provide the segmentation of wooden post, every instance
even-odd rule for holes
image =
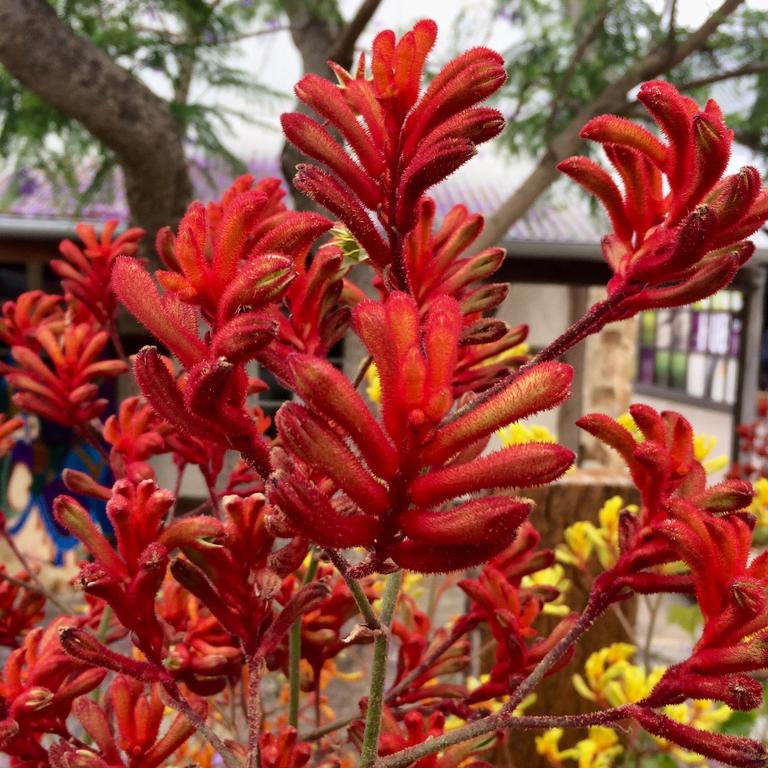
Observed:
[[[557,483],[545,487],[526,490],[522,493],[537,503],[530,519],[542,536],[542,546],[554,548],[562,542],[564,529],[581,519],[597,522],[599,511],[605,501],[614,496],[621,496],[626,504],[638,503],[638,494],[626,474],[605,470],[576,470]],[[526,713],[531,714],[576,714],[592,711],[595,706],[575,693],[571,680],[573,673],[583,670],[584,663],[591,653],[611,643],[632,641],[624,626],[635,622],[636,605],[632,600],[621,603],[622,618],[612,609],[600,618],[593,628],[577,645],[573,659],[565,668],[543,681],[536,691],[537,701]],[[535,738],[538,733],[514,732],[507,750],[503,743],[496,764],[517,768],[529,768],[542,765],[542,760],[535,751]],[[574,582],[567,596],[567,603],[572,611],[582,611],[589,594],[589,581],[569,567],[568,576]],[[569,746],[585,736],[586,731],[567,731],[562,744]],[[541,633],[545,634],[557,624],[559,617],[547,617]]]

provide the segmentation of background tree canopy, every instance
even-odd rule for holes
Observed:
[[[335,0],[0,0],[0,87],[0,155],[18,171],[18,184],[24,184],[24,170],[41,169],[53,183],[75,195],[80,206],[98,193],[117,163],[123,167],[128,199],[134,220],[151,230],[178,217],[192,195],[187,166],[191,156],[224,160],[233,173],[241,172],[243,159],[228,147],[225,138],[235,122],[253,120],[253,114],[231,105],[233,101],[270,99],[278,94],[259,74],[239,65],[237,52],[279,30],[288,30],[301,56],[304,70],[329,76],[325,63],[330,57],[350,66],[359,35],[385,0],[362,0],[347,19]],[[631,94],[641,80],[662,76],[701,101],[716,87],[742,144],[764,154],[768,147],[768,10],[737,0],[727,0],[693,24],[692,3],[637,0],[496,0],[485,23],[494,27],[480,30],[472,13],[459,14],[455,34],[463,43],[492,38],[508,62],[509,79],[501,97],[509,123],[500,141],[512,152],[535,158],[532,172],[487,224],[484,245],[499,239],[557,177],[556,162],[582,149],[577,129],[593,115],[609,111],[635,115]],[[78,172],[85,163],[90,170],[88,186],[83,190]],[[287,171],[300,158],[289,153],[283,157]]]

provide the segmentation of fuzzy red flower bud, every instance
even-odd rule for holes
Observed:
[[[337,87],[315,74],[306,75],[295,88],[298,98],[341,133],[358,160],[352,159],[328,130],[316,120],[297,113],[283,115],[282,122],[288,139],[306,154],[324,165],[329,171],[300,165],[294,185],[341,218],[389,285],[405,288],[410,282],[401,247],[392,247],[417,225],[419,205],[425,191],[449,175],[476,153],[476,145],[495,136],[503,126],[503,119],[498,111],[474,106],[494,93],[507,78],[500,55],[485,48],[474,48],[448,64],[419,97],[425,59],[434,44],[437,29],[433,21],[420,21],[397,42],[392,31],[382,32],[374,39],[370,79],[366,75],[364,59],[353,76],[337,65],[332,66],[341,84]],[[383,239],[368,210],[375,214],[388,237]]]
[[[559,167],[602,201],[612,221],[614,232],[603,242],[604,255],[614,273],[608,292],[618,300],[613,319],[630,316],[643,308],[680,306],[710,295],[727,285],[751,251],[745,241],[768,216],[757,171],[749,167],[721,180],[729,159],[733,133],[725,125],[718,105],[710,100],[702,110],[667,82],[653,81],[642,84],[638,98],[666,137],[666,145],[647,130],[623,118],[607,115],[594,118],[583,128],[581,136],[603,144],[608,158],[621,176],[623,191],[604,170],[587,158],[568,158]],[[671,191],[666,197],[662,196],[662,176],[666,177]]]
[[[365,546],[378,567],[389,557],[401,566],[429,572],[455,569],[485,561],[508,546],[529,510],[527,502],[495,498],[441,509],[436,506],[484,489],[528,486],[557,478],[572,463],[573,453],[555,444],[534,444],[511,447],[477,459],[485,438],[498,427],[560,402],[569,392],[571,368],[554,362],[532,368],[496,395],[441,424],[455,402],[454,380],[461,341],[461,315],[456,300],[444,295],[436,297],[423,317],[413,297],[393,291],[384,304],[362,300],[353,311],[355,326],[370,351],[382,384],[383,431],[349,382],[333,366],[306,355],[289,360],[296,388],[309,407],[284,404],[276,420],[281,440],[288,454],[286,466],[271,476],[267,495],[294,531],[330,548]],[[354,442],[367,466],[363,466],[346,441]],[[439,466],[453,455],[450,466]]]
[[[648,732],[668,740],[684,748],[706,757],[723,762],[736,768],[757,768],[768,765],[768,753],[759,742],[745,738],[703,731],[682,723],[677,722],[651,709],[637,706],[632,706],[632,716]]]
[[[422,454],[425,461],[431,464],[438,464],[475,440],[490,434],[498,428],[546,409],[553,408],[569,396],[573,373],[569,365],[558,363],[544,363],[529,370],[516,378],[508,385],[463,415],[459,415],[437,431],[434,440],[428,444]]]

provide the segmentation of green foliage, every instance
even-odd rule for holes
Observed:
[[[242,162],[229,151],[221,139],[231,131],[233,119],[247,120],[251,117],[226,107],[226,96],[234,90],[256,99],[271,99],[279,95],[254,79],[254,75],[232,64],[237,47],[252,38],[280,28],[277,0],[50,0],[60,18],[77,33],[88,38],[121,65],[169,101],[175,116],[184,129],[191,151],[206,158],[224,159],[232,173],[242,172]],[[6,161],[6,169],[41,170],[62,199],[75,200],[77,210],[96,195],[103,197],[113,180],[116,158],[79,124],[30,93],[0,67],[0,153]],[[19,191],[12,184],[7,195]],[[84,168],[88,178],[83,180]]]
[[[508,65],[509,79],[504,92],[505,110],[511,122],[504,134],[508,148],[515,153],[540,152],[572,120],[580,108],[591,101],[651,49],[660,44],[672,47],[693,29],[677,19],[670,21],[670,4],[638,0],[585,0],[575,3],[568,0],[497,0],[498,12],[510,21],[512,42],[504,52]],[[756,73],[768,58],[768,10],[742,8],[727,19],[705,46],[662,76],[701,102],[716,94],[737,129],[737,137],[760,152],[768,151],[768,73]],[[731,77],[727,76],[746,67],[753,74]],[[717,83],[696,84],[716,78]]]
[[[697,604],[688,605],[675,604],[670,606],[668,610],[667,618],[669,622],[679,627],[692,637],[696,635],[703,622],[703,617]]]
[[[646,757],[639,763],[644,768],[679,768],[679,763],[669,754],[662,752],[657,752]]]
[[[719,729],[720,732],[732,735],[750,737],[754,735],[755,731],[755,726],[758,718],[759,712],[755,711],[751,712],[747,712],[735,711],[729,718]]]

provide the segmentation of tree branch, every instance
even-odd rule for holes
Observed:
[[[688,90],[714,84],[731,79],[741,77],[760,74],[768,71],[768,61],[754,61],[732,70],[714,73],[711,75],[687,81],[677,86],[681,90]]]
[[[116,154],[124,172],[127,197],[133,217],[138,224],[153,232],[161,226],[174,223],[182,214],[192,194],[183,149],[183,136],[168,104],[89,40],[77,34],[59,19],[47,0],[0,0],[0,63],[23,85],[39,97],[82,125]]]
[[[569,87],[578,66],[599,34],[603,30],[605,21],[612,10],[612,2],[606,0],[603,7],[577,45],[569,62],[562,76],[557,90],[553,98],[551,107],[544,130],[545,136],[549,137],[557,115],[559,103]]]
[[[502,729],[520,729],[533,730],[560,727],[578,728],[593,725],[603,725],[625,719],[631,716],[633,705],[625,705],[616,708],[578,715],[528,716],[517,717],[499,714],[491,715],[437,737],[430,737],[423,742],[390,755],[377,761],[374,768],[406,768],[422,758],[481,735]]]
[[[745,0],[726,0],[694,31],[671,48],[666,39],[652,48],[648,53],[632,65],[590,102],[584,105],[574,116],[565,128],[555,137],[530,174],[487,220],[485,228],[475,243],[475,248],[481,250],[501,242],[510,226],[520,219],[541,194],[549,187],[558,176],[556,163],[577,152],[581,144],[580,130],[587,121],[600,114],[619,110],[626,105],[627,93],[643,81],[655,78],[668,71],[705,45],[711,36],[727,18],[742,4]]]
[[[352,62],[356,42],[375,13],[381,3],[381,0],[363,0],[355,14],[342,30],[335,45],[330,54],[329,58],[334,61],[340,62]]]

